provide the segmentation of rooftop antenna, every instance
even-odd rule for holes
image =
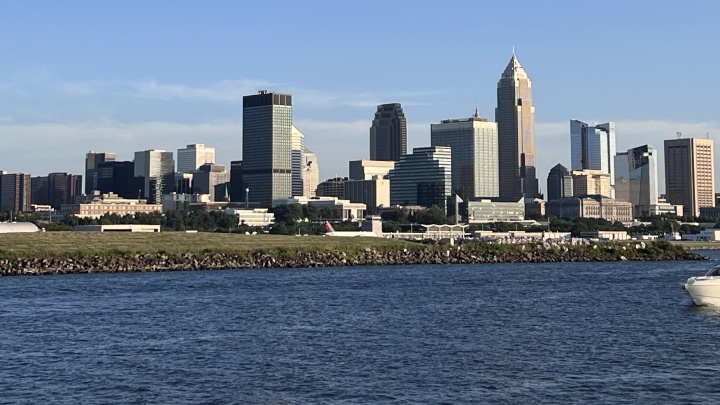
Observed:
[[[682,136],[682,132],[678,131],[679,132],[676,132],[677,139],[680,139]]]
[[[707,139],[711,138],[709,136],[709,132],[706,132],[706,139]]]

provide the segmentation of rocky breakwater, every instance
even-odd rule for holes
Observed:
[[[96,256],[89,258],[58,257],[38,258],[21,258],[0,260],[0,276],[90,273],[174,271],[218,269],[332,267],[372,265],[448,264],[528,262],[537,263],[607,261],[704,260],[705,257],[666,242],[640,243],[602,243],[582,246],[544,242],[523,244],[470,243],[455,246],[432,244],[421,244],[397,250],[367,248],[344,251],[299,251],[277,250],[231,253],[215,253],[211,252],[174,254],[160,252],[155,254],[123,254],[107,257]]]

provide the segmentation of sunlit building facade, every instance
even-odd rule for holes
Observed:
[[[134,167],[134,176],[141,178],[142,189],[140,198],[146,199],[149,204],[162,204],[162,194],[171,194],[174,190],[174,172],[175,164],[172,152],[167,151],[160,149],[135,152]]]
[[[208,163],[212,164],[216,163],[215,158],[215,148],[207,146],[203,144],[191,144],[182,149],[178,149],[177,162],[177,172],[182,173],[193,173],[199,169],[203,165]]]
[[[527,74],[514,54],[498,82],[497,95],[497,106],[495,112],[495,118],[498,128],[499,188],[499,197],[540,197],[539,188],[536,172],[535,119],[535,108],[532,100],[532,84]]]
[[[498,172],[498,141],[497,124],[479,116],[477,109],[473,117],[465,119],[457,119],[443,120],[440,124],[431,124],[431,146],[447,146],[451,148],[452,160],[452,189],[464,200],[474,197],[495,197],[499,195]]]
[[[664,140],[666,196],[668,203],[675,205],[683,205],[685,214],[700,216],[700,207],[715,207],[714,170],[714,145],[712,139],[687,138]]]

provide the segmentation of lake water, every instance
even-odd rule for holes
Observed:
[[[694,306],[680,285],[688,276],[702,273],[712,262],[622,262],[614,263],[506,264],[178,272],[0,278],[0,403],[248,404],[481,403],[717,403],[720,399],[720,352],[713,345],[720,336],[720,310]],[[719,253],[705,252],[719,259]]]

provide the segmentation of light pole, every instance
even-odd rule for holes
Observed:
[[[249,207],[249,193],[250,189],[248,188],[246,188],[245,191],[246,191],[245,202],[245,209],[248,209]]]

